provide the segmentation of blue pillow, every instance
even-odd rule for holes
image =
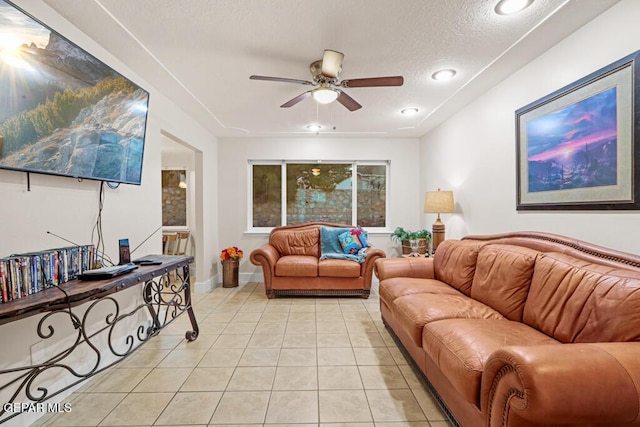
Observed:
[[[348,231],[344,232],[338,236],[342,249],[345,254],[350,254],[354,255],[358,253],[361,249],[369,246],[367,241],[368,237],[368,232],[359,228],[357,229],[351,229]]]
[[[321,238],[321,254],[332,253],[344,253],[343,249],[338,238],[339,235],[345,232],[350,230],[350,228],[338,228],[321,226],[320,230]]]

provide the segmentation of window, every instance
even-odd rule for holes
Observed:
[[[386,165],[362,165],[357,168],[357,223],[367,227],[386,227],[386,190],[387,186],[386,171]]]
[[[282,213],[282,208],[281,204],[282,196],[282,169],[281,165],[270,165],[254,165],[253,169],[252,184],[252,195],[253,214],[252,227],[273,227],[273,224],[280,224]]]
[[[388,162],[268,162],[252,161],[249,165],[251,199],[249,217],[250,230],[265,231],[275,226],[297,224],[306,222],[319,221],[348,224],[355,224],[369,228],[386,228],[387,210],[387,202]]]
[[[186,187],[186,170],[181,169],[175,170],[162,170],[162,222],[163,226],[187,226],[187,215],[186,202],[187,196]]]

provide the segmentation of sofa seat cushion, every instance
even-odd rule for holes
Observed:
[[[335,259],[326,259],[318,262],[318,275],[321,277],[345,277],[352,278],[360,276],[361,266],[358,262],[349,260]]]
[[[518,345],[522,346],[529,345],[560,344],[558,341],[522,323],[508,320],[480,319],[450,319],[430,323],[424,326],[422,346],[426,353],[436,364],[460,394],[468,401],[479,407],[482,374],[487,360],[493,352],[506,346]]]
[[[464,295],[418,293],[402,296],[395,299],[390,308],[401,326],[418,347],[422,347],[422,336],[424,326],[431,322],[449,319],[505,319],[500,313],[493,309]]]
[[[318,258],[313,256],[299,255],[287,255],[289,256],[284,256],[278,259],[275,266],[275,272],[276,276],[301,277],[318,277]]]
[[[462,295],[462,293],[446,284],[438,280],[432,279],[402,277],[396,277],[382,281],[379,286],[379,291],[380,299],[384,301],[389,305],[397,298],[402,296],[420,293],[433,293],[457,295]]]

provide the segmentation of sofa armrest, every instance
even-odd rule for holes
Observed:
[[[535,424],[610,423],[638,423],[640,419],[640,342],[616,343],[571,344],[505,347],[492,354],[486,364],[482,380],[481,403],[482,410],[488,417],[487,426],[508,426],[510,418],[523,419]]]
[[[384,251],[380,249],[370,247],[366,249],[366,255],[365,260],[362,264],[360,273],[364,280],[363,288],[366,290],[371,288],[371,284],[376,260],[381,259],[387,257]]]
[[[424,278],[431,279],[435,278],[433,263],[433,258],[411,257],[409,258],[387,258],[376,261],[375,268],[376,274],[380,281],[395,277]]]
[[[271,294],[270,292],[272,288],[272,277],[275,276],[275,267],[276,263],[280,257],[280,255],[276,248],[267,243],[261,247],[252,251],[250,257],[251,264],[262,266],[264,279],[265,289],[268,296]]]

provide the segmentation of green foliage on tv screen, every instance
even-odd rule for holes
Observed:
[[[124,78],[109,78],[101,81],[93,86],[73,91],[69,90],[55,93],[54,97],[30,110],[22,112],[4,122],[0,127],[0,135],[4,137],[4,146],[1,155],[4,157],[49,136],[56,130],[70,127],[83,109],[96,104],[107,95],[121,91],[132,92],[137,89]]]

